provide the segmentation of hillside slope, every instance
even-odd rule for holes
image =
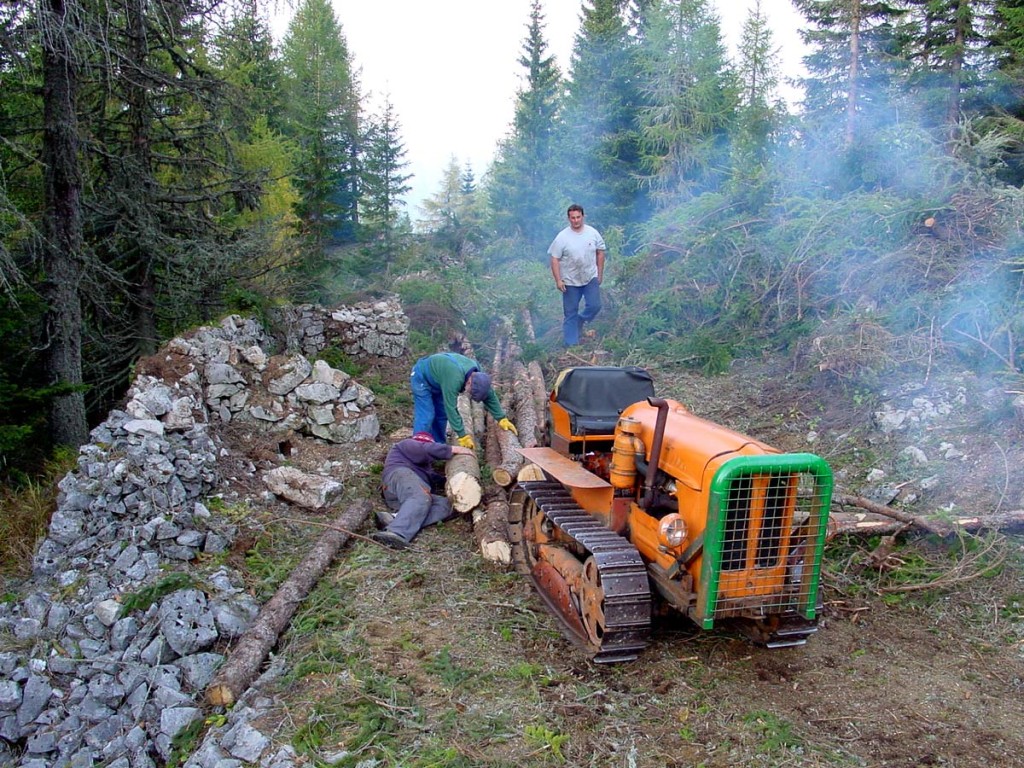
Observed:
[[[193,754],[189,766],[209,768],[240,755],[259,765],[424,766],[678,766],[787,765],[816,766],[1024,765],[1024,738],[1016,727],[1024,713],[1024,597],[1018,541],[1001,537],[941,542],[915,536],[880,558],[873,542],[837,538],[828,546],[824,582],[824,620],[805,647],[769,652],[723,629],[702,633],[678,618],[657,618],[650,647],[631,665],[595,668],[567,643],[523,578],[479,558],[468,518],[459,518],[424,532],[410,551],[394,553],[356,534],[311,595],[299,607],[247,704],[258,703],[243,722],[210,708],[176,753],[164,745],[159,754]],[[1014,418],[1011,395],[965,372],[932,370],[926,380],[894,383],[877,395],[847,388],[830,374],[796,375],[791,360],[734,364],[726,375],[707,377],[674,368],[653,368],[658,394],[680,400],[696,413],[791,451],[815,451],[831,462],[839,490],[898,504],[917,514],[943,511],[987,514],[1021,507],[1019,424]],[[200,556],[192,564],[200,576],[221,565],[239,572],[247,593],[263,602],[318,538],[331,514],[299,508],[269,494],[259,477],[276,465],[333,476],[346,486],[332,507],[369,496],[378,505],[377,469],[392,435],[408,428],[411,412],[406,383],[412,355],[366,359],[356,377],[373,385],[383,436],[378,440],[334,444],[300,433],[257,433],[237,423],[216,428],[218,486],[209,493],[215,528],[234,530],[233,542],[218,560]],[[56,765],[56,751],[37,739],[20,764]],[[242,726],[261,736],[241,748],[237,731]],[[544,374],[553,381],[558,361],[549,361]],[[62,689],[65,676],[53,674],[53,688]],[[214,649],[230,654],[230,642]]]

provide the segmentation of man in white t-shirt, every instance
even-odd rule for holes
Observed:
[[[584,223],[584,208],[577,204],[571,204],[567,210],[569,226],[560,231],[549,247],[551,269],[557,289],[562,293],[563,313],[563,335],[565,346],[572,346],[579,343],[583,323],[593,320],[601,309],[600,283],[603,279],[606,245],[600,233],[594,228]],[[584,304],[583,311],[579,310],[581,299]]]

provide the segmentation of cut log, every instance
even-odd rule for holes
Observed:
[[[508,534],[507,522],[509,510],[508,503],[497,494],[489,494],[487,503],[473,512],[474,535],[482,555],[486,560],[508,566],[511,562],[511,545]]]
[[[501,450],[496,432],[494,429],[485,431],[483,449],[483,456],[485,464],[493,468],[499,466],[501,462]]]
[[[206,693],[208,703],[215,706],[229,706],[236,702],[257,676],[265,659],[290,621],[300,603],[310,592],[354,530],[363,524],[371,509],[369,500],[359,500],[343,512],[318,538],[314,547],[283,583],[272,598],[264,605],[253,624],[245,632],[208,687]]]
[[[471,407],[473,430],[475,435],[480,436],[484,435],[485,429],[486,417],[487,413],[482,402],[471,401]]]
[[[525,447],[532,447],[536,445],[543,445],[545,440],[545,422],[547,410],[548,392],[541,367],[538,361],[534,360],[526,364],[526,386],[523,391],[516,390],[521,400],[525,400],[528,396],[532,399],[534,416],[533,435],[528,435],[523,427],[520,427],[520,440]],[[535,328],[532,318],[532,314],[529,309],[523,309],[521,313],[521,320],[525,341],[531,343],[536,342]]]
[[[531,463],[526,465],[518,472],[517,479],[518,482],[536,481],[544,481],[546,478],[541,468],[535,464]]]
[[[483,495],[480,480],[480,472],[479,465],[476,455],[456,454],[446,463],[446,493],[454,508],[457,512],[464,513],[469,512],[480,504]]]
[[[514,476],[501,466],[492,467],[492,480],[499,486],[505,488],[509,487],[514,480]]]
[[[537,361],[531,361],[527,366],[528,378],[536,415],[535,433],[538,445],[546,445],[546,423],[549,394],[540,365]]]
[[[490,428],[495,431],[501,454],[501,461],[498,466],[506,472],[510,478],[516,476],[525,461],[519,451],[522,446],[517,436],[511,432],[500,428],[497,424],[493,423]]]
[[[538,443],[537,431],[538,415],[528,371],[521,361],[515,360],[510,363],[510,370],[512,377],[512,390],[514,394],[513,402],[515,413],[514,422],[517,428],[519,441],[523,447],[535,447]]]

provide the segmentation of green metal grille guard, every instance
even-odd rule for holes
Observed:
[[[765,473],[784,474],[797,474],[808,473],[814,477],[815,486],[811,501],[810,520],[818,528],[809,535],[816,540],[807,577],[807,587],[803,592],[802,603],[797,609],[805,619],[814,619],[816,614],[816,598],[819,585],[822,554],[826,537],[833,485],[833,476],[829,465],[817,455],[806,453],[794,453],[760,456],[739,456],[728,461],[717,470],[711,484],[707,526],[704,532],[703,553],[699,592],[703,598],[695,607],[695,619],[705,630],[714,626],[714,607],[718,598],[719,568],[725,519],[723,514],[728,493],[734,481],[740,477]]]

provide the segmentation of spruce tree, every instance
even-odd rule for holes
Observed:
[[[593,0],[592,5],[583,7],[581,28],[574,43],[564,122],[558,142],[557,166],[560,175],[556,183],[561,199],[584,204],[590,222],[600,227],[629,224],[644,218],[648,214],[646,196],[638,187],[637,179],[641,172],[637,117],[643,102],[639,89],[634,42],[623,16],[627,0]]]
[[[773,153],[786,120],[788,109],[777,93],[780,68],[778,50],[761,3],[757,0],[744,22],[736,67],[739,90],[739,102],[736,124],[732,139],[731,188],[734,194],[741,195],[749,207],[758,208],[769,200],[773,193],[774,170]]]
[[[644,37],[639,49],[640,87],[645,106],[639,111],[638,120],[643,182],[661,205],[671,203],[681,195],[692,195],[719,186],[728,150],[728,137],[736,116],[737,90],[735,77],[729,66],[718,20],[706,0],[663,0],[651,4],[644,16]]]
[[[901,117],[899,107],[908,62],[903,44],[901,20],[906,8],[894,3],[863,0],[792,0],[811,25],[800,32],[811,50],[804,60],[809,76],[801,81],[804,88],[804,127],[808,167],[818,182],[840,190],[878,183],[872,169],[871,155],[878,150],[874,137],[878,131],[897,124]]]
[[[553,56],[547,54],[548,45],[544,35],[544,19],[540,0],[533,0],[527,34],[522,46],[523,54],[518,61],[525,71],[525,83],[517,94],[512,130],[500,146],[497,158],[491,169],[488,188],[494,226],[499,237],[521,239],[528,253],[542,252],[551,238],[551,223],[558,220],[556,210],[561,207],[553,187],[556,172],[555,156],[561,92],[561,75]]]
[[[406,151],[401,138],[401,126],[389,98],[386,98],[380,113],[369,118],[363,144],[361,175],[360,220],[365,253],[369,254],[378,269],[391,261],[400,242],[398,238],[402,209],[405,204],[403,197],[412,188],[406,183],[412,178],[411,174],[402,172],[409,166],[405,159]]]
[[[300,154],[297,175],[297,185],[301,200],[298,211],[309,246],[308,268],[315,282],[325,248],[331,243],[353,243],[357,238],[359,179],[359,96],[346,41],[339,23],[328,0],[303,0],[290,23],[282,45],[286,102],[287,135],[299,146]]]

